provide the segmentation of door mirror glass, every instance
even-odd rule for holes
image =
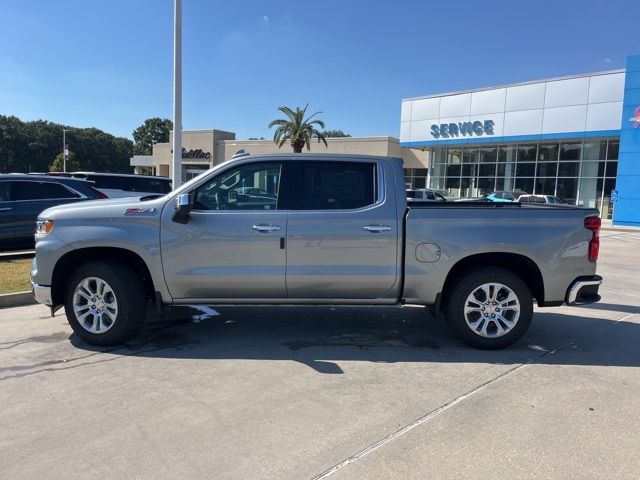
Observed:
[[[176,205],[172,220],[179,223],[187,223],[189,218],[192,207],[191,194],[181,194],[176,197]]]

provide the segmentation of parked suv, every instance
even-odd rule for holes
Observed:
[[[519,198],[524,195],[529,195],[528,193],[520,190],[516,190],[514,191],[496,191],[492,193],[485,196],[484,198],[489,201],[496,202],[515,202]]]
[[[433,190],[427,189],[406,189],[407,202],[416,201],[447,201],[447,199],[441,194]]]
[[[172,190],[171,179],[166,177],[147,175],[119,174],[90,172],[68,172],[64,173],[56,173],[55,176],[63,176],[88,180],[94,183],[95,187],[106,195],[111,198],[130,197],[154,195],[164,195]]]
[[[25,174],[0,174],[0,249],[25,248],[31,248],[34,244],[34,229],[38,214],[48,208],[58,205],[93,199],[106,198],[106,196],[94,188],[91,183],[83,180],[61,177],[29,175]]]

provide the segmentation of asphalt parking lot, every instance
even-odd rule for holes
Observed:
[[[531,331],[514,347],[500,351],[474,351],[452,337],[442,320],[428,318],[420,308],[218,308],[218,315],[193,318],[191,310],[176,311],[171,319],[148,325],[137,339],[123,348],[100,349],[83,344],[72,333],[61,311],[52,319],[44,306],[32,306],[0,310],[0,470],[2,478],[146,478],[287,479],[310,478],[355,479],[390,478],[639,478],[640,462],[640,233],[604,232],[598,272],[605,277],[601,303],[589,307],[537,309]]]

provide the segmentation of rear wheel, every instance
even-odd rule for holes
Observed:
[[[533,313],[533,300],[530,290],[521,278],[509,270],[497,267],[488,267],[476,269],[459,278],[452,287],[445,306],[447,321],[452,329],[469,345],[480,348],[493,349],[502,348],[512,344],[521,338],[529,328]]]
[[[94,345],[113,345],[121,343],[135,333],[144,323],[146,311],[146,297],[142,280],[127,266],[118,262],[95,261],[86,263],[74,271],[68,283],[65,298],[65,309],[68,322],[74,331],[82,340]]]

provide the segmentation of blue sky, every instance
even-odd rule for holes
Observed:
[[[321,110],[328,128],[341,129],[353,135],[399,135],[400,102],[402,98],[572,74],[623,68],[627,54],[640,54],[638,27],[640,0],[531,1],[459,0],[454,2],[324,0],[317,2],[183,0],[183,72],[184,92],[183,125],[184,129],[215,128],[236,131],[238,138],[270,136],[267,123],[278,115],[275,108],[281,105],[297,106],[310,102],[312,111]],[[132,130],[150,116],[172,117],[172,0],[0,0],[0,114],[15,115],[25,120],[40,118],[81,127],[94,126],[114,134],[131,137]]]

